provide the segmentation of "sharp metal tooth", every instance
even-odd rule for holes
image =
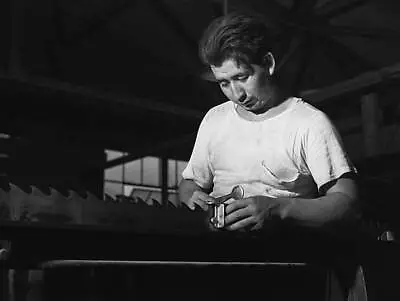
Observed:
[[[155,199],[152,199],[152,203],[153,207],[157,207],[157,208],[162,206],[161,203],[158,203],[160,202]]]
[[[181,206],[182,209],[186,211],[193,211],[193,210],[189,208],[189,207],[186,203],[182,203]]]
[[[85,223],[87,222],[90,224],[105,224],[109,223],[108,213],[107,210],[108,206],[102,201],[99,200],[95,195],[88,191],[86,191],[86,193],[87,197],[83,200],[83,212]]]
[[[1,187],[0,190],[0,219],[9,220],[11,219],[11,206],[10,197],[9,193],[4,190]]]
[[[146,202],[140,197],[136,197],[137,199],[137,204],[143,206],[141,205],[146,205],[147,206]]]
[[[43,214],[56,214],[56,208],[54,199],[51,198],[51,196],[44,193],[37,187],[33,185],[30,185],[32,191],[25,200],[28,216],[32,221],[38,221],[41,219],[37,216],[41,216]]]
[[[114,197],[116,197],[115,200],[116,198],[116,203],[118,203],[118,204],[123,202],[125,198],[126,197],[122,194],[118,194]]]
[[[136,201],[136,199],[135,198],[131,196],[127,196],[126,199],[126,203],[130,204],[134,204]]]
[[[204,210],[197,204],[194,204],[195,209],[193,210],[196,212],[200,212]]]
[[[169,204],[172,204],[174,208],[180,207],[180,203],[178,199],[176,198],[171,198],[173,199],[169,199],[167,200]]]
[[[21,217],[24,210],[24,207],[25,201],[28,196],[21,188],[16,185],[12,183],[10,183],[10,189],[9,193],[10,199],[10,203],[11,219],[14,220],[21,220]]]
[[[105,193],[104,196],[104,201],[107,202],[115,203],[116,201],[117,200],[110,195],[111,194]]]
[[[86,191],[87,196],[86,199],[87,200],[92,202],[96,202],[100,203],[101,202],[99,198],[89,191]]]
[[[85,219],[84,208],[83,210],[83,205],[85,201],[78,193],[73,190],[68,190],[68,194],[67,201],[71,203],[73,208],[75,217],[78,224],[82,224],[86,223]]]
[[[66,216],[69,220],[66,222],[71,223],[79,223],[80,221],[79,208],[76,207],[76,203],[71,201],[57,190],[52,187],[49,187],[50,191],[50,198],[54,201],[55,207],[55,211],[57,214],[61,214]]]
[[[171,208],[178,208],[179,206],[178,207],[176,203],[169,200],[167,200],[167,204],[168,206],[166,207]]]
[[[43,202],[44,205],[49,204],[50,204],[51,195],[43,192],[37,187],[33,185],[30,185],[32,192],[30,193],[31,199],[35,198],[36,199]]]
[[[147,206],[152,206],[153,204],[153,200],[149,198],[148,198],[144,201]]]
[[[136,197],[130,196],[129,195],[128,203],[131,204],[136,204],[137,202],[137,201]]]

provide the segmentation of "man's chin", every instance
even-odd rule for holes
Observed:
[[[253,112],[253,111],[257,111],[258,110],[260,106],[258,102],[254,102],[244,105],[241,106],[245,109],[245,110]]]
[[[252,107],[247,109],[249,111],[250,111],[255,114],[261,114],[266,112],[267,110],[267,108],[261,105],[260,105],[257,104]]]

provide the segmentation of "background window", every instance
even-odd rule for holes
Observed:
[[[159,158],[151,157],[146,157],[144,158],[143,159],[143,180],[142,184],[154,186],[160,186],[160,160]]]
[[[105,181],[104,185],[104,189],[106,193],[112,196],[115,196],[123,193],[123,184],[121,183],[116,183]]]
[[[143,164],[141,159],[133,161],[125,164],[125,181],[128,182],[132,183],[141,184],[142,183],[142,179],[141,172]]]
[[[110,196],[115,198],[119,195],[129,196],[133,198],[137,201],[144,201],[150,203],[157,202],[162,203],[161,178],[161,158],[148,156],[141,158],[116,166],[106,169],[104,175],[104,192]],[[181,174],[188,162],[168,159],[168,201],[174,204],[178,204],[178,195],[177,190],[179,182],[182,179]],[[106,150],[107,157],[107,161],[110,161],[129,154],[111,150]]]

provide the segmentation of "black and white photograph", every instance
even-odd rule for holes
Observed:
[[[0,301],[138,301],[161,300],[243,301],[252,300],[279,301],[400,301],[400,194],[397,187],[400,182],[400,0],[1,0],[0,9]]]

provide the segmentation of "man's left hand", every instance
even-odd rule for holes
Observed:
[[[279,208],[282,204],[282,200],[265,196],[255,196],[247,198],[234,200],[225,207],[225,221],[227,230],[238,230],[242,229],[258,230],[262,228],[265,220],[271,219],[275,215],[279,214]]]

